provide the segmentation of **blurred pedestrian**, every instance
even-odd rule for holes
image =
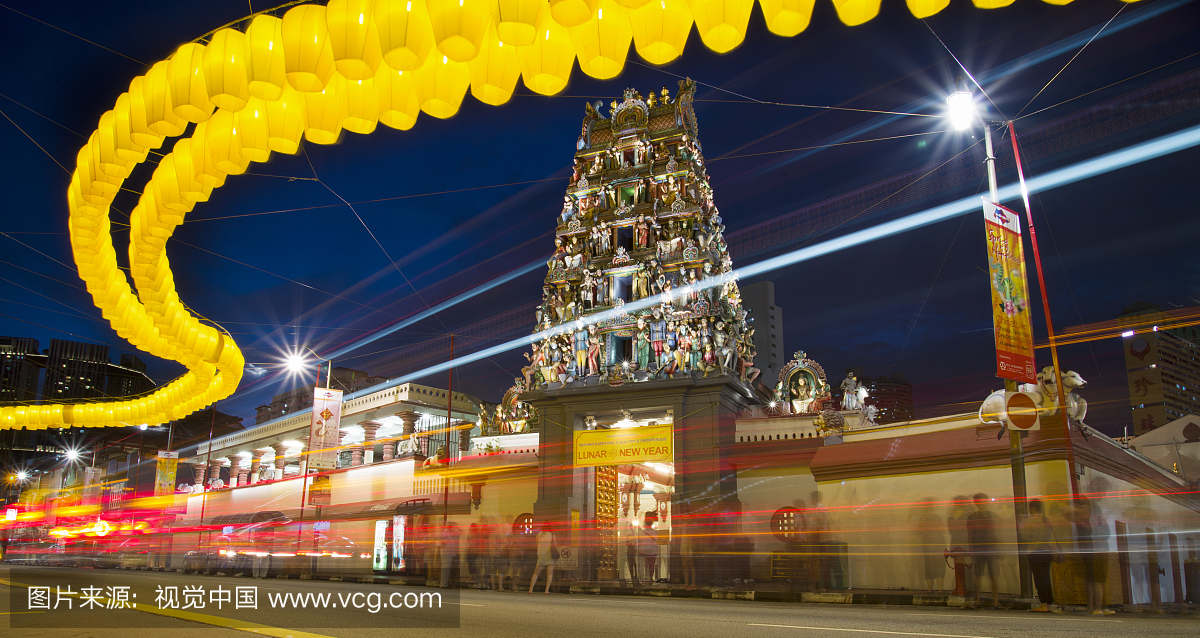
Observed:
[[[457,580],[452,577],[454,570],[454,563],[458,557],[460,540],[458,526],[453,522],[444,527],[441,542],[441,557],[440,564],[441,568],[440,587],[449,588]]]
[[[489,574],[489,583],[492,589],[498,591],[503,591],[503,580],[508,567],[507,544],[507,537],[502,523],[491,528],[488,536]]]
[[[507,553],[508,557],[508,567],[507,574],[512,580],[512,590],[515,591],[525,571],[525,546],[527,539],[524,534],[520,534],[514,530],[508,537]],[[503,579],[501,579],[501,587],[502,589]]]
[[[533,593],[533,589],[542,570],[546,568],[547,574],[545,593],[549,594],[553,579],[554,569],[554,563],[557,558],[557,548],[554,535],[546,524],[541,524],[535,540],[536,556],[536,562],[529,586],[529,593]]]
[[[486,575],[481,570],[481,565],[486,549],[486,542],[483,532],[483,526],[478,523],[473,523],[468,527],[467,538],[467,545],[466,568],[469,584],[478,586],[482,586]]]
[[[1085,497],[1078,497],[1075,501],[1073,511],[1075,534],[1076,556],[1084,565],[1087,596],[1087,612],[1092,615],[1106,615],[1104,604],[1105,586],[1107,581],[1108,561],[1106,549],[1108,536],[1105,522],[1098,516],[1098,512],[1091,500]]]
[[[639,584],[638,571],[639,554],[638,549],[638,543],[639,529],[636,524],[636,519],[629,521],[629,526],[625,536],[625,557],[630,579],[635,587]]]
[[[943,530],[943,523],[935,508],[934,499],[928,497],[922,501],[917,519],[917,540],[920,548],[921,568],[927,590],[932,591],[940,591],[946,570],[946,562],[943,554],[945,537]]]
[[[659,555],[658,532],[653,527],[653,522],[648,514],[644,519],[642,527],[639,531],[637,545],[638,553],[644,566],[644,573],[649,583],[653,584],[656,580],[656,568]]]
[[[969,515],[967,521],[968,540],[974,563],[974,576],[973,580],[976,606],[982,606],[981,580],[986,572],[991,584],[993,608],[1000,609],[999,601],[997,573],[999,553],[999,545],[996,518],[990,510],[990,499],[985,493],[977,493],[972,497],[977,510]]]
[[[680,540],[680,556],[685,588],[689,590],[693,590],[697,588],[696,578],[696,574],[693,551],[694,544],[693,535],[689,530],[684,530]]]
[[[1029,566],[1041,605],[1031,610],[1037,612],[1050,612],[1054,603],[1051,574],[1051,565],[1055,562],[1061,562],[1063,554],[1055,536],[1054,527],[1044,513],[1043,503],[1039,500],[1033,500],[1028,503],[1029,516],[1022,521],[1019,529],[1021,545],[1027,555]]]

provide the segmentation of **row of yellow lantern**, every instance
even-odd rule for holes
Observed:
[[[118,334],[148,353],[185,364],[188,372],[148,396],[106,403],[0,407],[0,429],[159,423],[179,418],[232,394],[240,380],[245,359],[232,339],[194,317],[179,299],[165,250],[166,242],[196,203],[207,200],[229,175],[244,173],[251,162],[266,162],[271,152],[296,153],[302,138],[321,145],[336,142],[342,129],[366,135],[380,122],[397,129],[412,128],[420,110],[442,119],[456,113],[468,87],[485,104],[502,104],[511,97],[518,75],[532,91],[551,95],[564,89],[576,59],[584,72],[598,78],[614,77],[623,67],[630,42],[647,61],[661,65],[681,55],[693,23],[706,46],[723,53],[743,40],[754,0],[331,0],[327,6],[303,5],[288,10],[282,18],[259,14],[243,32],[224,28],[206,44],[189,43],[133,81],[79,152],[68,195],[72,247],[79,272],[94,300]],[[194,123],[193,133],[161,159],[130,218],[130,270],[138,291],[136,295],[118,266],[110,232],[109,207],[132,169],[168,138],[181,135]],[[807,27],[815,0],[759,0],[770,31],[793,36]],[[880,0],[832,0],[842,21],[853,26],[876,16]],[[905,0],[914,15],[924,18],[945,8],[949,0]],[[1005,6],[1013,0],[972,0],[983,9]]]

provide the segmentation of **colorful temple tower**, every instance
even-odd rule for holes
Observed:
[[[607,118],[601,115],[602,103],[587,104],[574,159],[574,168],[556,230],[555,251],[547,266],[543,302],[537,312],[535,333],[542,336],[531,348],[523,375],[524,390],[610,385],[685,377],[734,376],[752,385],[759,372],[754,365],[753,333],[735,281],[727,276],[733,269],[723,235],[724,227],[709,184],[692,105],[696,84],[683,79],[673,100],[666,88],[644,97],[633,89],[625,89],[623,101],[613,101]]]

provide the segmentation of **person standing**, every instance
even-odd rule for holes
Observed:
[[[454,522],[445,526],[442,537],[440,567],[441,565],[440,584],[441,588],[450,588],[453,582],[452,577],[454,562],[458,555],[459,547],[459,536],[457,526]]]
[[[694,563],[693,546],[693,542],[692,534],[686,529],[680,540],[680,554],[684,579],[684,585],[686,589],[691,590],[696,589],[696,572]]]
[[[1030,569],[1041,605],[1031,610],[1037,612],[1049,612],[1054,603],[1052,589],[1051,564],[1061,560],[1061,549],[1056,540],[1053,527],[1045,515],[1041,500],[1033,500],[1028,503],[1029,516],[1021,522],[1020,529],[1022,546],[1027,555]]]
[[[1076,556],[1084,565],[1086,585],[1088,613],[1092,615],[1106,615],[1104,608],[1104,597],[1108,568],[1107,553],[1100,549],[1107,549],[1107,534],[1103,520],[1099,518],[1091,500],[1085,497],[1079,497],[1075,502],[1073,510],[1073,520],[1076,538]]]
[[[536,564],[530,582],[529,593],[533,593],[533,589],[543,568],[547,570],[547,579],[544,593],[549,594],[553,579],[555,561],[557,552],[553,533],[549,531],[548,526],[543,524],[535,539],[536,557]]]
[[[999,548],[996,519],[989,509],[990,499],[985,493],[977,493],[972,497],[977,510],[968,516],[967,523],[968,541],[974,562],[974,586],[976,607],[982,605],[981,581],[986,571],[991,583],[993,608],[1000,609],[998,591],[997,568],[996,562],[999,556]]]
[[[649,583],[653,584],[656,579],[656,568],[659,555],[658,538],[658,532],[653,528],[653,524],[648,515],[644,520],[638,535],[638,553],[644,566],[644,572]]]

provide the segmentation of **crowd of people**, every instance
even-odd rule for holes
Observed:
[[[467,586],[500,591],[519,591],[528,577],[528,592],[532,592],[543,571],[545,575],[545,592],[549,593],[554,573],[554,564],[558,551],[555,536],[548,525],[533,523],[515,528],[511,520],[506,524],[486,520],[471,524],[465,530],[455,522],[425,525],[411,542],[407,554],[410,558],[412,573],[423,573],[442,587]]]

